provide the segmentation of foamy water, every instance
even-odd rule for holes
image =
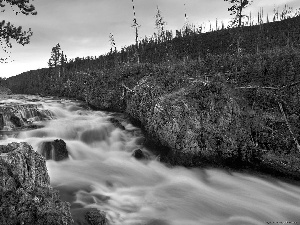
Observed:
[[[139,130],[126,121],[122,121],[126,131],[114,127],[109,121],[111,114],[102,112],[85,110],[81,107],[79,102],[65,100],[45,99],[39,98],[38,103],[42,103],[45,108],[51,110],[55,115],[57,119],[42,122],[43,128],[20,133],[17,137],[6,137],[0,144],[4,144],[14,141],[24,141],[30,143],[37,152],[43,142],[62,138],[66,143],[71,158],[62,162],[47,161],[47,166],[52,186],[60,189],[62,198],[71,201],[73,210],[77,207],[95,207],[107,212],[107,216],[111,224],[122,225],[220,225],[229,224],[233,225],[272,224],[300,224],[300,187],[279,181],[271,180],[240,173],[229,173],[225,171],[213,169],[188,169],[181,167],[169,168],[158,161],[152,155],[153,160],[147,161],[139,161],[131,156],[133,150],[138,148],[147,151],[144,146],[138,145],[137,136],[133,136],[132,130]],[[14,99],[14,102],[29,101],[25,99],[18,100]],[[9,98],[0,102],[10,102]]]

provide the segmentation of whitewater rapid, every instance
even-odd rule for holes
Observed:
[[[40,151],[41,142],[62,139],[66,142],[71,159],[58,162],[51,160],[47,161],[47,166],[52,186],[60,191],[63,200],[68,200],[71,204],[71,208],[75,213],[78,208],[89,207],[98,208],[106,213],[111,224],[122,225],[246,225],[281,224],[300,224],[300,187],[295,184],[290,184],[277,180],[258,177],[241,173],[230,173],[222,170],[212,169],[188,169],[181,167],[168,167],[163,164],[142,145],[140,140],[142,135],[140,129],[124,120],[121,121],[126,130],[115,128],[109,120],[114,114],[108,112],[92,111],[83,107],[81,102],[68,100],[30,96],[25,98],[1,100],[0,103],[7,103],[11,101],[18,103],[42,104],[44,108],[49,110],[54,114],[55,119],[36,123],[45,126],[38,129],[22,132],[15,136],[3,136],[0,144],[25,141],[32,145],[35,151]],[[145,161],[139,161],[132,157],[132,152],[136,149],[141,149],[150,155],[151,160]]]

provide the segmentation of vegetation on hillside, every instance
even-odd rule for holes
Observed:
[[[94,106],[108,110],[126,112],[141,122],[154,139],[176,151],[178,145],[183,151],[177,154],[177,158],[167,153],[167,157],[173,164],[196,165],[204,158],[210,160],[223,159],[227,165],[256,165],[268,158],[273,158],[272,165],[280,164],[284,155],[300,161],[299,153],[300,123],[300,76],[300,16],[270,23],[226,29],[205,33],[187,26],[183,30],[177,31],[175,36],[164,28],[165,23],[158,8],[156,22],[158,32],[153,37],[144,39],[117,52],[113,35],[110,35],[111,51],[105,55],[97,57],[78,58],[66,62],[59,45],[53,48],[48,68],[23,73],[17,76],[9,78],[3,82],[15,93],[53,95],[71,97],[84,100]],[[206,125],[202,128],[196,127],[195,122]],[[160,104],[164,104],[161,111],[155,111]],[[181,114],[187,116],[177,121]],[[207,149],[214,159],[209,159]],[[298,171],[293,167],[294,163],[291,170]],[[176,130],[177,125],[180,129]]]

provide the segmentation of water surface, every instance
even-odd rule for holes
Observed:
[[[38,129],[20,132],[19,134],[2,134],[1,144],[24,141],[30,143],[36,151],[40,152],[41,144],[45,141],[52,141],[56,139],[63,139],[66,143],[70,155],[70,159],[58,162],[51,160],[47,161],[47,166],[51,181],[51,185],[59,190],[63,199],[70,201],[73,214],[80,208],[95,207],[107,212],[107,216],[111,224],[122,225],[231,225],[293,224],[300,223],[300,187],[277,180],[258,177],[241,173],[229,173],[223,170],[211,169],[188,169],[181,167],[169,168],[164,165],[141,144],[141,132],[138,128],[123,120],[125,131],[115,127],[109,121],[113,114],[106,112],[88,110],[83,108],[81,102],[31,96],[27,97],[1,100],[0,103],[9,102],[42,104],[44,108],[50,110],[54,115],[56,119],[39,122],[35,122],[44,127]],[[150,155],[151,160],[145,161],[139,161],[132,157],[132,152],[136,149],[141,149]]]

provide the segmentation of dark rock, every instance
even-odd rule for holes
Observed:
[[[149,159],[149,156],[140,149],[137,149],[133,151],[132,156],[137,159],[140,160],[145,160]]]
[[[72,225],[109,225],[109,223],[107,219],[106,220],[106,216],[105,212],[99,210],[95,208],[78,208],[74,209],[71,209],[72,216],[74,220],[74,224]]]
[[[91,208],[93,209],[91,209],[86,213],[85,218],[89,223],[89,224],[94,225],[108,225],[108,221],[107,221],[105,212],[102,212],[97,209]]]
[[[0,114],[0,130],[3,130],[5,124],[4,121],[3,114]]]
[[[68,151],[66,145],[66,144],[63,140],[59,139],[56,139],[56,140],[49,142],[43,142],[41,146],[40,151],[41,155],[45,157],[46,160],[51,160],[60,161],[68,158]]]
[[[125,128],[121,123],[120,121],[115,118],[111,117],[113,118],[109,118],[109,122],[110,122],[117,128],[122,129],[120,130],[125,130]]]
[[[0,224],[14,225],[17,224],[58,225],[65,225],[72,224],[73,221],[71,217],[69,203],[61,201],[58,192],[52,189],[50,185],[50,179],[47,170],[45,159],[39,154],[34,151],[31,146],[26,143],[11,143],[6,146],[0,146],[0,191],[1,195],[0,202]]]
[[[22,125],[21,119],[18,117],[14,115],[11,115],[10,120],[13,124],[14,125],[16,126],[14,127],[21,127]]]

